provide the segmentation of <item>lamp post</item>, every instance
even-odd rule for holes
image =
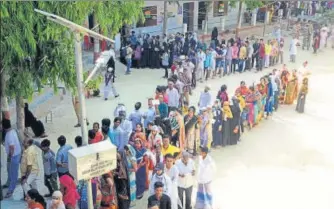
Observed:
[[[34,9],[34,11],[41,14],[46,16],[48,20],[52,21],[56,23],[64,26],[70,29],[74,33],[75,43],[75,57],[77,84],[77,93],[79,98],[80,112],[80,118],[81,130],[82,138],[84,143],[88,144],[88,133],[87,124],[86,111],[84,91],[83,70],[82,55],[81,38],[81,34],[87,34],[93,37],[97,40],[97,39],[102,40],[107,40],[113,43],[115,41],[111,39],[96,32],[90,30],[82,26],[76,24],[66,19],[61,17],[38,9]],[[88,209],[94,209],[93,203],[92,192],[91,181],[89,178],[87,181],[87,189]],[[90,81],[87,78],[86,82]],[[95,69],[94,73],[97,71]],[[90,79],[93,76],[91,75]]]

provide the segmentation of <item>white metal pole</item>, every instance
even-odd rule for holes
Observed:
[[[74,32],[75,38],[75,58],[76,70],[77,82],[77,86],[80,109],[80,116],[79,120],[80,120],[83,143],[88,145],[88,136],[87,121],[86,114],[84,90],[83,71],[82,53],[81,38],[80,33],[76,32]],[[87,181],[87,190],[88,208],[90,209],[94,209],[92,195],[92,190],[91,183],[90,179],[88,180]]]

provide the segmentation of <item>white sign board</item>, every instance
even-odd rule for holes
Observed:
[[[112,170],[116,168],[117,160],[117,148],[108,140],[107,140],[97,143],[70,150],[69,151],[69,171],[72,176],[77,180],[87,180],[107,173]]]

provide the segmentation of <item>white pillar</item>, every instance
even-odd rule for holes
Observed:
[[[221,31],[224,31],[225,29],[225,16],[221,17],[220,21],[221,23]]]
[[[268,24],[269,24],[270,20],[269,22],[270,16],[270,12],[268,11],[266,11],[265,18],[265,23]]]
[[[254,9],[252,12],[252,18],[251,22],[252,24],[250,25],[255,26],[256,26],[257,13],[257,9]]]
[[[202,29],[204,32],[204,34],[207,34],[208,28],[207,22],[204,20],[202,22]]]
[[[183,25],[183,34],[187,33],[187,24],[185,22]]]
[[[198,27],[199,22],[198,21],[198,5],[199,7],[198,3],[199,5],[198,1],[195,1],[194,4],[193,22],[194,26],[193,27],[193,31],[198,31],[199,28]]]

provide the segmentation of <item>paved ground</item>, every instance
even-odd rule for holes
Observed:
[[[219,168],[214,185],[214,191],[216,208],[227,209],[245,209],[249,208],[266,209],[330,209],[334,208],[332,198],[334,194],[334,155],[332,149],[334,143],[332,139],[334,123],[334,114],[331,107],[334,101],[331,84],[334,80],[334,51],[326,48],[324,52],[314,55],[310,52],[304,52],[300,50],[297,59],[297,64],[288,64],[288,68],[298,68],[304,60],[309,60],[311,73],[309,93],[307,100],[305,114],[297,114],[294,110],[294,106],[281,106],[278,112],[270,119],[263,122],[257,127],[242,136],[242,141],[239,145],[218,150],[214,150],[212,154]],[[87,111],[90,122],[99,121],[104,117],[112,117],[115,106],[120,102],[125,103],[129,111],[133,109],[134,102],[143,101],[143,109],[147,108],[145,99],[153,95],[156,85],[166,83],[161,77],[164,70],[134,70],[131,76],[122,75],[124,71],[119,68],[116,83],[121,96],[116,99],[111,98],[107,101],[97,98],[87,100]],[[74,137],[80,134],[80,129],[72,128],[75,124],[76,119],[69,95],[55,110],[53,124],[47,124],[46,126],[53,148],[57,148],[56,140],[59,135],[64,134],[68,139],[69,143],[74,144]],[[264,74],[270,72],[270,68],[261,73],[248,72],[243,74],[208,81],[212,87],[214,96],[222,84],[226,84],[231,94],[238,85],[241,80],[245,80],[248,85],[258,80]],[[0,202],[3,208],[19,209],[24,208],[24,203],[8,200]],[[204,84],[200,84],[191,99],[193,104],[197,103],[200,91],[204,88]],[[146,199],[137,204],[136,209],[145,208]],[[286,52],[285,58],[289,57]]]

